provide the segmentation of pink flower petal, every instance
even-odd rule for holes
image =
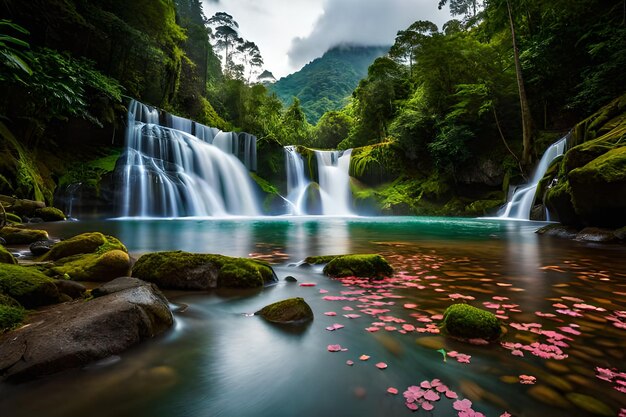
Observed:
[[[324,315],[329,316],[336,316],[337,314],[336,312],[328,311],[330,312],[325,312]]]
[[[398,389],[393,387],[389,387],[387,390],[387,392],[391,394],[396,395],[398,394]]]
[[[335,344],[337,345],[329,345],[327,346],[327,350],[330,352],[337,352],[342,350],[342,349],[341,345]]]
[[[466,399],[462,400],[458,400],[453,403],[453,408],[458,411],[466,411],[470,409],[471,409],[472,403],[469,399]]]
[[[300,283],[299,285],[302,287],[312,287],[318,285],[315,283]]]
[[[347,360],[346,363],[348,366],[353,366],[354,364],[355,363],[351,360]]]
[[[427,401],[426,401],[421,404],[422,409],[429,411],[434,409],[434,405]]]
[[[381,369],[385,369],[389,366],[387,364],[383,362],[380,362],[375,365],[375,366],[380,369],[383,370]]]
[[[370,357],[371,356],[365,355],[361,355],[359,358],[359,360],[363,361],[367,361]]]

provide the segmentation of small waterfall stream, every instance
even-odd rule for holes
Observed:
[[[166,114],[166,126],[159,125],[159,111],[134,100],[130,102],[126,138],[126,150],[122,158],[122,190],[120,215],[124,217],[168,217],[240,215],[253,216],[259,214],[258,204],[248,170],[256,168],[256,139],[253,135],[223,132],[177,116]],[[223,144],[218,147],[211,143],[221,135],[225,137]],[[229,149],[226,143],[229,139],[234,143]],[[242,157],[246,166],[237,158]]]
[[[349,171],[351,150],[341,151],[314,151],[316,159],[319,183],[315,183],[306,175],[305,162],[295,146],[285,146],[285,151],[288,191],[287,199],[290,204],[290,213],[296,215],[319,214],[323,215],[346,216],[355,215],[350,207],[351,199]],[[311,208],[311,200],[318,199],[321,207],[317,210]]]
[[[536,190],[539,183],[545,174],[550,165],[556,158],[564,153],[567,147],[567,143],[569,134],[550,145],[544,153],[537,166],[530,181],[526,184],[518,186],[515,190],[509,202],[505,206],[503,211],[498,217],[506,219],[529,220],[535,197]]]

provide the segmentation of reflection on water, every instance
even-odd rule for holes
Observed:
[[[626,310],[626,250],[619,246],[599,246],[535,236],[536,223],[426,218],[343,219],[283,218],[273,219],[124,221],[86,222],[50,225],[50,233],[64,238],[86,230],[98,230],[118,236],[135,256],[149,251],[178,249],[241,256],[251,254],[273,261],[280,283],[260,291],[231,291],[170,295],[172,301],[189,307],[175,312],[176,326],[166,334],[121,355],[121,360],[108,365],[70,372],[20,386],[0,385],[1,415],[58,417],[151,416],[382,416],[411,415],[401,397],[385,393],[390,386],[403,390],[426,379],[439,378],[487,416],[500,416],[505,410],[516,416],[585,416],[594,414],[576,402],[576,398],[596,398],[616,416],[626,397],[612,388],[610,383],[595,378],[595,366],[626,371],[626,331],[613,327],[606,317],[611,313]],[[478,306],[504,296],[513,307],[500,307],[507,323],[536,323],[550,331],[559,331],[559,327],[574,325],[581,335],[568,334],[567,360],[544,360],[529,353],[522,358],[499,346],[473,346],[446,339],[437,334],[412,332],[401,334],[401,323],[392,323],[396,330],[365,331],[387,315],[420,328],[451,304],[450,293],[474,298],[468,302]],[[316,269],[287,266],[309,255],[380,252],[391,261],[401,277],[372,286],[327,279]],[[315,320],[301,332],[290,332],[247,315],[272,302],[295,296],[304,297],[314,310]],[[572,309],[576,298],[606,311],[582,310],[580,318],[557,313],[554,304],[565,303]],[[546,337],[508,327],[507,341],[528,344]],[[442,359],[439,348],[471,355],[470,365]],[[437,416],[453,416],[452,400],[442,399],[431,414]],[[301,282],[317,282],[317,287],[302,287],[282,281],[286,275],[293,275]],[[521,373],[538,377],[536,386],[526,386],[516,381]],[[329,353],[326,348],[331,343],[349,348],[347,352]],[[389,310],[373,317],[364,312],[368,307]],[[336,322],[346,327],[332,332],[324,329]],[[373,365],[382,360],[390,366],[382,372]],[[358,361],[360,354],[372,356],[368,362]],[[326,295],[355,299],[325,300]],[[345,313],[359,313],[359,318],[347,319]],[[332,310],[337,316],[323,315]]]

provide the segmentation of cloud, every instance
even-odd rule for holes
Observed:
[[[297,69],[313,59],[320,56],[326,51],[334,46],[341,44],[370,45],[392,45],[397,31],[404,29],[417,20],[431,20],[440,27],[451,18],[447,10],[437,10],[437,0],[326,0],[323,13],[316,22],[313,29],[308,36],[293,38],[288,52],[289,64],[293,69]]]

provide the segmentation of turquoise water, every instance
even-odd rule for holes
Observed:
[[[180,249],[195,252],[257,257],[272,262],[280,281],[277,285],[256,291],[222,291],[210,293],[167,293],[175,308],[176,326],[161,337],[142,344],[109,362],[16,386],[0,385],[0,411],[7,416],[396,416],[411,415],[401,395],[408,386],[438,378],[461,398],[473,400],[473,409],[489,416],[500,416],[505,410],[516,416],[593,416],[588,396],[601,401],[600,407],[616,415],[626,402],[626,395],[612,388],[614,384],[596,378],[596,366],[626,372],[626,331],[613,326],[610,317],[626,308],[626,247],[603,246],[536,236],[539,223],[473,219],[414,218],[308,218],[252,219],[118,220],[48,224],[51,235],[68,237],[84,231],[98,230],[120,237],[134,256],[157,250]],[[514,343],[546,342],[546,337],[516,328],[510,323],[535,324],[570,337],[563,360],[543,359],[526,351],[522,358],[501,346],[476,346],[446,339],[440,335],[415,331],[400,332],[402,324],[425,328],[437,318],[459,293],[472,305],[486,308],[484,303],[500,304],[508,332],[503,340]],[[367,283],[330,280],[319,269],[293,266],[305,257],[312,255],[381,252],[397,270],[396,278],[371,286]],[[247,315],[272,302],[295,296],[303,297],[311,305],[316,319],[308,326],[296,331],[273,326],[256,317]],[[432,411],[418,410],[416,415],[454,416],[453,401],[442,397]],[[470,363],[460,363],[449,356],[444,363],[441,349],[471,355]],[[317,286],[304,287],[282,281],[288,274]],[[537,377],[536,385],[520,385],[518,377],[523,374]],[[561,303],[581,314],[577,318],[557,312]],[[385,322],[376,333],[365,330],[391,316],[401,323]],[[338,343],[348,351],[331,353],[326,346]],[[335,323],[346,326],[333,332],[325,329]],[[579,335],[562,332],[559,326],[577,330]],[[576,303],[601,309],[594,310],[574,308]],[[386,392],[388,387],[398,388],[398,396]],[[379,361],[389,365],[382,371],[375,366]],[[371,357],[366,361],[358,360],[362,353]],[[373,309],[389,311],[370,315]],[[360,314],[352,320],[343,314]]]

